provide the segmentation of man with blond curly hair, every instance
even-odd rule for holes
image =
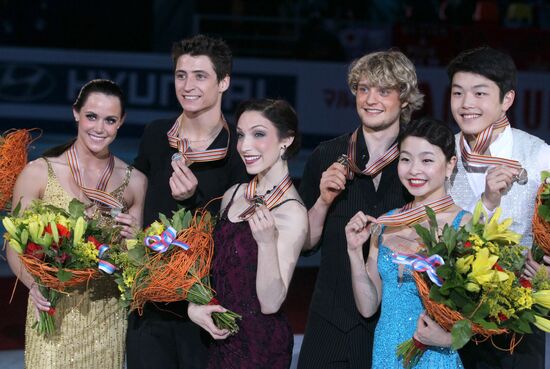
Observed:
[[[346,252],[345,226],[349,219],[360,210],[373,216],[378,216],[390,210],[404,205],[410,197],[399,181],[397,173],[397,154],[396,139],[402,126],[410,121],[412,113],[422,107],[423,95],[419,92],[415,69],[411,61],[400,51],[390,50],[365,55],[351,64],[348,75],[348,86],[355,96],[357,113],[361,123],[355,131],[322,143],[317,147],[307,161],[300,189],[300,194],[309,211],[310,233],[309,242],[303,248],[310,253],[321,250],[321,263],[311,305],[298,365],[299,369],[371,368],[373,335],[377,317],[366,319],[359,314],[353,297],[349,259]]]

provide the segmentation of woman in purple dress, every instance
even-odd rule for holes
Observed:
[[[265,99],[245,102],[237,109],[237,147],[248,173],[255,176],[250,183],[235,185],[226,192],[222,201],[221,216],[214,234],[215,252],[212,268],[213,284],[221,305],[200,305],[189,304],[188,312],[191,319],[211,334],[217,341],[210,347],[208,368],[273,369],[290,367],[293,343],[293,334],[287,319],[279,310],[285,299],[295,266],[308,231],[307,212],[290,178],[287,160],[299,150],[298,120],[295,112],[286,101]],[[242,315],[239,332],[231,337],[228,331],[217,328],[211,318],[212,312],[224,312],[226,307]]]

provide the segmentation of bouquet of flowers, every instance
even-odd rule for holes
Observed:
[[[21,212],[19,204],[14,210],[11,216],[4,217],[2,222],[7,232],[4,237],[8,242],[10,247],[17,252],[22,263],[33,277],[41,292],[51,304],[51,309],[47,312],[40,311],[40,320],[36,323],[38,331],[42,334],[49,335],[55,332],[54,320],[55,308],[59,295],[65,288],[80,285],[97,276],[101,268],[100,249],[104,244],[97,240],[108,240],[110,236],[97,227],[94,221],[85,219],[84,210],[84,204],[76,200],[71,201],[68,211],[36,200],[25,210]]]
[[[550,255],[550,171],[543,171],[541,174],[541,185],[538,190],[535,210],[532,222],[534,241],[533,255],[535,260],[540,262],[543,253],[549,255]]]
[[[212,234],[214,223],[210,214],[206,211],[198,210],[194,215],[184,209],[180,209],[169,219],[161,213],[159,219],[135,238],[126,241],[127,252],[112,256],[119,269],[115,279],[121,292],[121,301],[124,306],[129,306],[131,310],[137,309],[140,314],[147,301],[160,302],[172,302],[185,300],[198,304],[217,304],[209,279],[210,265],[213,253],[213,243]],[[236,313],[229,311],[223,313],[213,313],[213,318],[220,328],[225,328],[235,333],[239,330],[236,321],[240,316]]]
[[[9,204],[17,177],[27,163],[27,150],[32,141],[31,130],[22,129],[12,130],[6,132],[0,136],[0,178],[3,178],[0,182],[0,210],[9,208]]]
[[[483,210],[481,203],[478,203],[470,222],[456,230],[447,224],[439,231],[434,212],[428,207],[429,229],[419,225],[414,226],[424,245],[424,255],[411,255],[407,257],[421,261],[422,268],[414,268],[428,273],[414,275],[418,290],[428,314],[452,335],[452,349],[458,349],[464,346],[475,333],[486,337],[496,334],[511,332],[526,334],[532,333],[531,324],[550,333],[550,320],[547,319],[550,307],[550,281],[546,275],[539,274],[531,281],[519,277],[524,263],[523,253],[526,248],[519,245],[521,235],[509,230],[512,220],[507,219],[500,223],[501,208],[497,209],[489,221],[483,223],[482,219],[487,217]],[[426,348],[413,338],[398,346],[397,353],[405,368],[412,368],[419,360]],[[435,259],[437,263],[428,264]]]

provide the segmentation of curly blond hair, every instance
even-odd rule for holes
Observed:
[[[408,103],[401,109],[400,118],[400,123],[408,123],[413,112],[421,108],[424,100],[424,96],[418,89],[417,77],[414,65],[402,52],[394,50],[387,50],[368,54],[358,59],[351,63],[348,72],[348,85],[352,93],[355,95],[359,82],[363,79],[367,79],[370,86],[373,86],[398,90],[401,103]]]

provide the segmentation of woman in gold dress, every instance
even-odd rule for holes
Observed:
[[[110,153],[109,148],[125,118],[123,94],[119,86],[108,80],[93,80],[83,86],[73,106],[73,114],[78,126],[77,138],[67,144],[50,150],[42,157],[27,164],[17,180],[13,194],[13,203],[20,202],[23,209],[33,200],[41,199],[47,203],[66,209],[70,201],[75,198],[87,205],[88,215],[97,219],[106,227],[120,226],[120,237],[131,237],[141,227],[143,200],[147,184],[145,176]],[[110,278],[102,277],[92,281],[86,287],[70,289],[58,299],[55,314],[56,333],[47,337],[41,336],[32,327],[40,311],[48,311],[50,304],[40,292],[31,275],[27,272],[14,252],[8,247],[8,261],[12,270],[29,290],[29,298],[25,336],[25,367],[31,369],[78,368],[120,369],[124,367],[126,319],[126,311],[120,308],[117,301],[117,287]],[[109,193],[122,207],[110,210],[94,199],[93,192],[97,189]]]

